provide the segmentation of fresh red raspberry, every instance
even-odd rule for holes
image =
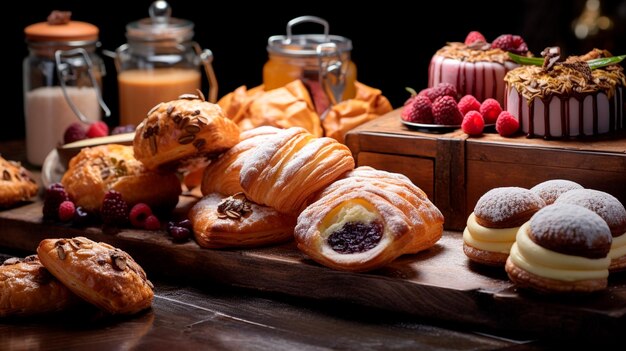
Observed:
[[[484,101],[480,107],[479,111],[482,115],[486,124],[491,124],[495,123],[498,117],[502,111],[502,109],[498,101],[491,98],[489,98]]]
[[[65,144],[81,140],[86,139],[87,137],[85,129],[82,124],[78,122],[74,122],[68,126],[64,133],[64,144]]]
[[[464,43],[467,45],[470,45],[476,42],[481,41],[486,43],[486,39],[485,38],[480,32],[476,31],[471,31],[467,36]]]
[[[152,210],[147,204],[143,203],[137,203],[131,208],[129,215],[129,219],[133,227],[138,228],[144,228],[146,219],[152,214]]]
[[[463,117],[458,109],[457,105],[453,97],[449,96],[442,96],[433,102],[432,107],[433,119],[435,124],[446,125],[457,125],[461,124]]]
[[[469,135],[479,135],[483,132],[484,126],[484,120],[481,114],[477,111],[469,111],[464,117],[462,122],[461,127],[464,132]]]
[[[513,135],[519,128],[519,124],[518,120],[514,117],[507,111],[503,111],[497,118],[496,126],[496,130],[501,136],[506,137]]]
[[[492,48],[499,48],[503,50],[511,52],[520,55],[525,55],[528,51],[528,47],[524,40],[520,36],[516,35],[507,34],[503,34],[494,40],[491,44]]]
[[[63,222],[67,222],[72,220],[74,218],[75,214],[75,206],[73,202],[69,201],[63,201],[60,205],[58,211],[58,215],[59,219]]]
[[[453,97],[456,102],[457,96],[458,98],[456,87],[453,85],[445,82],[439,84],[435,87],[428,88],[421,91],[418,95],[425,95],[433,102],[438,98],[444,96],[449,96]]]
[[[87,137],[90,138],[100,137],[107,136],[109,133],[109,129],[105,122],[99,121],[92,124],[91,124],[86,134]]]
[[[154,215],[150,215],[145,219],[144,223],[144,227],[146,230],[150,230],[152,231],[160,229],[161,225],[159,219]]]
[[[411,104],[405,105],[401,113],[401,118],[406,121],[418,123],[433,124],[432,104],[429,98],[424,95],[420,96],[416,96],[413,100]]]
[[[65,201],[69,201],[70,199],[62,184],[58,183],[54,183],[47,188],[44,195],[43,214],[44,219],[54,220],[59,219],[59,210],[60,204]]]
[[[110,190],[105,194],[101,210],[101,214],[102,220],[105,225],[114,226],[122,226],[127,223],[129,214],[128,205],[123,199],[121,193],[114,190]]]
[[[469,111],[479,111],[481,105],[479,101],[472,95],[465,95],[458,103],[458,108],[461,113],[461,114],[465,116]]]

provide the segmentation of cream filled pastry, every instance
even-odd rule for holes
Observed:
[[[608,256],[612,239],[607,223],[595,213],[581,206],[566,204],[555,204],[539,210],[529,222],[523,225],[517,233],[516,242],[512,247],[505,268],[510,279],[518,286],[542,292],[590,292],[604,289],[607,285],[608,270],[611,260]]]
[[[555,202],[558,197],[562,194],[571,190],[579,189],[583,189],[583,186],[575,182],[567,180],[561,179],[553,179],[551,180],[545,181],[534,186],[530,190],[534,192],[538,195],[545,201],[546,205],[549,205]]]
[[[509,254],[511,247],[515,241],[516,234],[520,226],[527,221],[540,209],[545,206],[545,202],[536,194],[527,189],[516,187],[503,187],[490,190],[479,199],[472,214],[468,218],[466,227],[463,233],[463,251],[473,261],[483,264],[497,266],[504,265]]]

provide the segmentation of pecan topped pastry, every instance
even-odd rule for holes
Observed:
[[[6,207],[11,206],[21,201],[27,200],[36,194],[38,190],[38,185],[27,170],[18,162],[6,160],[0,156],[0,207]]]

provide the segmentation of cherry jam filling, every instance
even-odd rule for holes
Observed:
[[[343,254],[348,254],[365,252],[375,247],[381,240],[383,232],[383,226],[381,222],[375,221],[367,223],[359,222],[348,222],[339,230],[334,232],[328,237],[327,241],[334,251]]]

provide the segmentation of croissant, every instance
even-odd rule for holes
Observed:
[[[354,160],[349,149],[344,145],[331,138],[317,138],[298,126],[281,131],[261,144],[243,160],[240,175],[240,183],[247,197],[254,202],[270,206],[281,212],[297,215],[304,209],[314,194],[328,185],[345,173],[354,168]]]
[[[207,195],[216,192],[226,195],[232,195],[243,191],[239,180],[241,167],[245,156],[250,153],[263,142],[280,131],[280,129],[268,126],[264,126],[240,133],[240,142],[223,154],[216,160],[211,162],[205,169],[202,178],[201,189],[202,195]]]
[[[370,167],[359,167],[323,190],[313,203],[299,215],[294,233],[298,248],[320,264],[339,270],[354,271],[367,271],[382,267],[403,254],[415,253],[433,246],[442,236],[444,219],[442,214],[429,200],[424,192],[403,175],[376,170]]]

